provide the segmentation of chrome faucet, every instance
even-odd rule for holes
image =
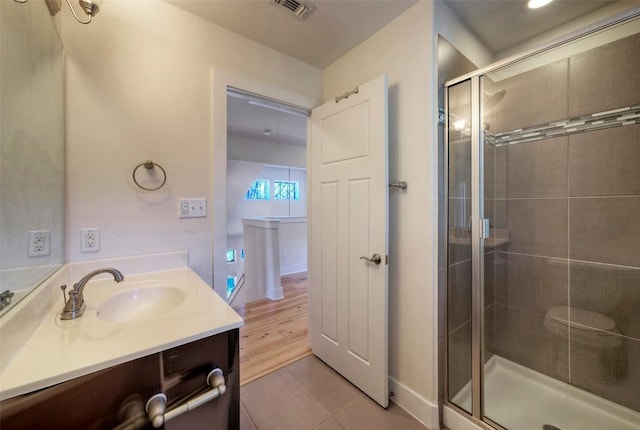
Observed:
[[[86,285],[94,276],[104,273],[110,273],[118,283],[123,281],[124,277],[121,272],[113,268],[106,268],[93,271],[82,278],[78,283],[74,284],[73,289],[69,293],[68,301],[65,296],[65,305],[60,318],[63,320],[68,320],[78,318],[83,315],[83,313],[86,307],[84,301],[83,292]],[[63,291],[63,296],[66,285],[61,287]]]
[[[9,290],[6,290],[1,293],[0,294],[0,310],[2,310],[3,309],[11,304],[11,300],[15,293]]]

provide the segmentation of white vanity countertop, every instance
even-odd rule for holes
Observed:
[[[4,364],[0,376],[0,401],[9,398],[43,388],[151,354],[243,326],[243,319],[223,300],[189,267],[125,276],[123,283],[115,283],[110,275],[90,280],[84,291],[86,309],[83,315],[75,320],[61,321],[58,316],[62,308],[62,292],[58,290],[60,297],[58,306],[50,306],[36,330]],[[97,315],[100,306],[119,293],[127,293],[128,300],[137,300],[136,291],[168,287],[180,290],[184,295],[178,293],[180,303],[169,302],[166,310],[131,321],[110,321],[102,319]],[[2,336],[12,336],[3,329]]]

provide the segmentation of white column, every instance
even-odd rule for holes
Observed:
[[[280,277],[279,219],[257,217],[259,218],[243,218],[243,229],[245,252],[245,285],[242,289],[246,289],[247,301],[256,300],[260,298],[267,297],[272,300],[279,300],[284,298]]]

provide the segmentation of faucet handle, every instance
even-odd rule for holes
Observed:
[[[66,292],[67,285],[65,284],[63,285],[60,286],[60,287],[63,293],[63,303],[67,303]]]
[[[83,313],[86,307],[82,295],[78,290],[72,289],[69,293],[69,297],[65,304],[65,305],[61,314],[61,319],[64,320],[74,319],[80,317]]]

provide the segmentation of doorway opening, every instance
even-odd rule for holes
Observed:
[[[306,148],[308,111],[273,100],[232,88],[227,89],[227,131],[226,216],[227,220],[226,251],[226,299],[245,319],[240,346],[242,385],[276,370],[311,353],[308,342],[307,302],[307,199]]]

